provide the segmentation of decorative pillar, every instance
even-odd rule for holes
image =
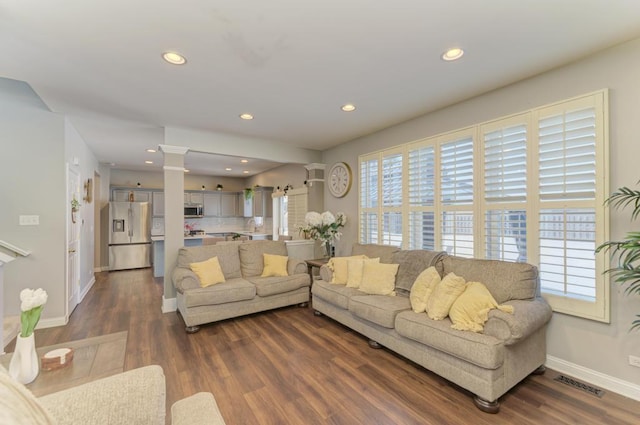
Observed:
[[[171,274],[177,263],[178,251],[184,244],[184,157],[190,148],[180,146],[160,145],[159,147],[163,154],[164,162],[164,226],[165,230],[164,243],[164,290],[162,312],[176,311],[176,292],[171,280]]]

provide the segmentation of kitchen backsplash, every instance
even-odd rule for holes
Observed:
[[[232,232],[245,231],[253,231],[253,224],[249,222],[250,218],[232,217],[206,217],[202,218],[185,219],[184,222],[194,226],[194,230],[203,230],[207,233]],[[152,222],[151,235],[154,236],[164,235],[164,217],[153,217]],[[272,218],[268,218],[264,218],[262,224],[259,218],[256,223],[258,232],[272,234]]]

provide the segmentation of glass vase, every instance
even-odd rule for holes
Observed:
[[[322,244],[324,258],[329,258],[333,257],[333,247],[331,242],[329,241],[324,241]]]
[[[26,337],[18,335],[16,338],[16,343],[14,352],[9,365],[9,374],[20,383],[25,384],[29,384],[35,380],[39,372],[39,359],[36,352],[34,334],[34,333]]]

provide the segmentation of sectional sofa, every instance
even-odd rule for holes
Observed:
[[[287,248],[283,241],[266,241],[220,242],[216,244],[181,248],[178,257],[177,266],[172,273],[172,281],[177,292],[177,307],[184,320],[187,333],[197,332],[200,325],[249,314],[281,307],[298,304],[306,306],[310,297],[310,281],[305,261],[289,257],[287,265],[287,276],[278,276],[262,277],[264,267],[263,254],[287,256]],[[203,287],[197,275],[192,271],[190,264],[206,261],[213,257],[217,257],[224,276],[225,282]]]
[[[314,281],[312,286],[313,306],[318,315],[323,314],[369,338],[371,347],[383,346],[397,353],[475,394],[474,402],[480,410],[496,414],[499,410],[499,397],[533,372],[543,373],[546,356],[546,328],[552,313],[550,307],[541,296],[537,268],[529,264],[490,260],[468,259],[430,251],[404,251],[390,246],[354,244],[351,255],[365,255],[370,258],[379,258],[381,263],[399,264],[395,278],[395,296],[367,294],[357,289],[331,282],[333,273],[329,266],[320,267],[320,280]],[[413,283],[421,272],[432,265],[442,277],[452,272],[466,280],[484,283],[497,302],[513,307],[513,314],[496,309],[490,311],[482,333],[452,329],[452,322],[448,317],[443,320],[432,320],[424,313],[416,313],[412,310],[409,295]]]

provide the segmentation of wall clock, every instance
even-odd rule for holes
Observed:
[[[340,198],[345,196],[351,188],[352,180],[352,174],[349,165],[343,162],[337,162],[330,168],[328,179],[328,187],[331,194],[336,197]]]

